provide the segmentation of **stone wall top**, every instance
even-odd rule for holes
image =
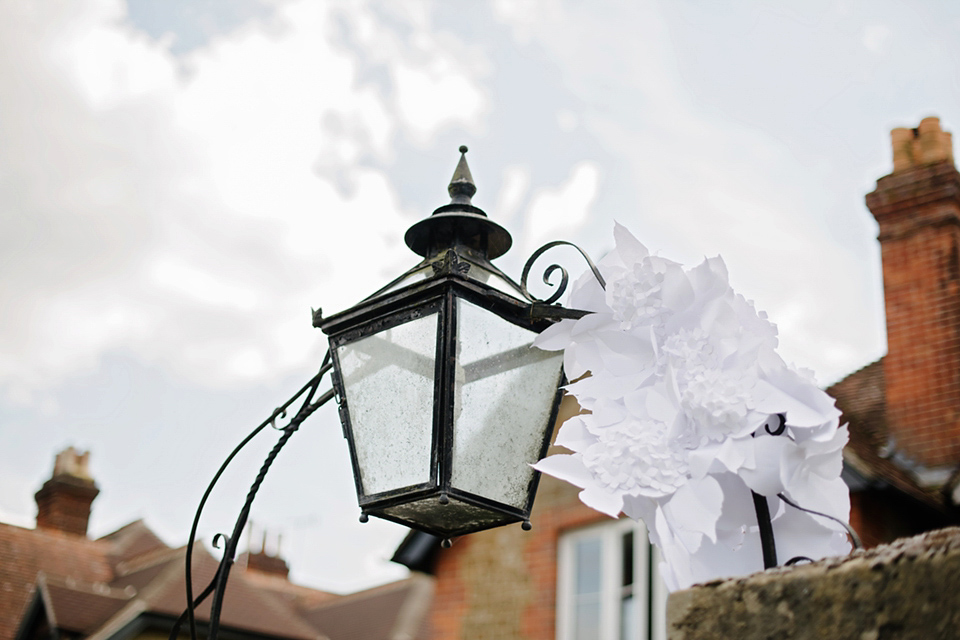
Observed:
[[[826,559],[813,563],[772,569],[745,577],[712,582],[670,595],[667,615],[669,640],[758,640],[763,639],[872,640],[960,638],[960,528],[947,528],[867,550],[856,551],[848,557]]]

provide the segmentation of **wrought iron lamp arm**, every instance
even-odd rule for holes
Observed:
[[[183,621],[188,620],[191,640],[197,640],[196,624],[194,609],[212,593],[215,599],[211,609],[210,624],[208,637],[212,640],[216,638],[224,590],[240,536],[248,518],[251,505],[268,470],[279,452],[303,421],[321,406],[336,396],[334,390],[328,390],[313,402],[313,400],[323,376],[332,369],[331,355],[328,350],[319,372],[304,386],[241,441],[224,461],[204,492],[194,518],[185,554],[185,569],[186,609],[176,622],[171,632],[170,640],[176,640]],[[212,581],[197,598],[193,598],[192,571],[192,558],[200,517],[211,492],[228,466],[240,451],[258,434],[269,425],[276,428],[276,420],[286,418],[288,408],[306,394],[306,396],[299,410],[286,426],[279,428],[283,433],[264,463],[248,494],[231,536],[224,536],[226,543],[223,557]],[[223,534],[218,534],[215,541]]]

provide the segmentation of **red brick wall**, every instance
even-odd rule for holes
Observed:
[[[953,465],[960,457],[960,175],[950,161],[906,169],[880,179],[876,190],[867,196],[867,203],[879,223],[883,266],[888,339],[888,353],[883,362],[886,383],[888,423],[896,440],[896,446],[914,460],[930,467]]]
[[[35,495],[38,508],[36,523],[38,529],[51,529],[86,537],[92,502],[99,492],[92,481],[86,481],[66,475],[55,477],[47,481]]]

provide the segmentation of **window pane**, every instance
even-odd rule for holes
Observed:
[[[522,509],[526,507],[528,488],[535,472],[529,465],[538,460],[561,374],[562,352],[546,352],[531,346],[536,333],[503,320],[494,314],[462,299],[457,300],[458,347],[455,388],[453,461],[451,482],[454,487]]]
[[[430,481],[435,363],[437,337],[438,313],[433,313],[341,346],[337,350],[364,493],[373,494]]]
[[[634,531],[630,529],[620,536],[621,581],[620,586],[619,626],[621,640],[634,639],[638,638],[636,603],[634,596]]]
[[[585,598],[577,603],[575,612],[576,618],[576,622],[574,631],[575,635],[575,640],[600,640],[600,599],[598,594],[589,598]]]
[[[560,544],[560,578],[557,604],[559,640],[579,640],[583,638],[598,638],[602,640],[666,640],[664,618],[666,591],[656,571],[656,564],[642,524],[623,520],[593,526],[562,536]]]
[[[636,601],[631,594],[622,598],[620,609],[620,640],[636,640],[641,637],[638,635]]]
[[[600,638],[601,613],[602,541],[600,537],[591,537],[576,541],[574,549],[574,567],[575,571],[573,603],[574,619],[573,631],[575,640],[594,640]]]
[[[575,591],[576,595],[594,594],[600,592],[601,584],[601,540],[597,538],[588,538],[577,542],[575,550],[575,570],[576,574],[575,585]]]
[[[622,535],[622,552],[621,557],[622,573],[621,585],[625,587],[633,585],[634,580],[633,576],[634,572],[634,535],[632,530]]]

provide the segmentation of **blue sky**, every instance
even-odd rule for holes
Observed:
[[[783,357],[814,370],[825,385],[878,358],[885,350],[880,267],[875,225],[862,198],[891,167],[889,130],[936,114],[950,131],[960,122],[960,8],[941,2],[688,2],[576,3],[557,0],[374,3],[370,2],[55,0],[0,4],[0,300],[0,520],[30,526],[35,512],[31,496],[50,473],[54,452],[69,445],[92,449],[92,470],[102,489],[90,527],[98,536],[141,516],[171,544],[182,544],[204,485],[233,444],[316,371],[325,342],[310,325],[309,308],[344,309],[414,263],[402,240],[404,229],[447,200],[445,187],[464,143],[479,190],[474,201],[514,234],[515,247],[499,264],[515,275],[534,248],[552,239],[574,240],[597,258],[612,246],[613,222],[622,222],[655,253],[689,264],[719,253],[728,263],[732,284],[779,324]],[[321,412],[307,423],[272,471],[253,510],[254,525],[282,535],[294,578],[317,587],[351,590],[403,575],[386,561],[404,531],[385,522],[359,525],[347,453],[334,412]],[[203,536],[227,530],[272,439],[269,433],[236,463],[203,523]]]

